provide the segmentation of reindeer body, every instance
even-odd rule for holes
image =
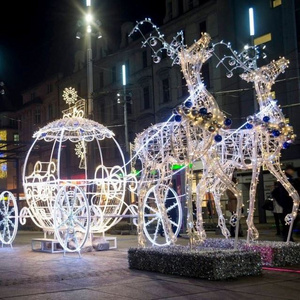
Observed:
[[[216,157],[215,164],[207,164],[207,170],[200,183],[197,189],[198,193],[197,198],[200,203],[203,198],[203,190],[209,188],[213,192],[217,207],[220,207],[220,197],[228,187],[224,182],[224,176],[231,180],[235,169],[246,170],[252,170],[252,176],[249,197],[249,211],[247,219],[248,230],[247,241],[257,239],[259,235],[257,230],[254,225],[253,221],[255,206],[255,199],[258,180],[261,167],[263,166],[283,184],[293,199],[294,203],[293,210],[290,215],[286,216],[286,220],[290,225],[296,216],[299,204],[299,196],[282,171],[280,165],[280,153],[283,147],[284,143],[290,142],[294,137],[292,127],[286,124],[284,116],[271,95],[271,88],[275,81],[278,75],[284,71],[288,64],[286,59],[282,58],[272,62],[268,65],[255,69],[251,72],[242,74],[241,77],[248,81],[253,81],[260,107],[260,111],[253,117],[249,118],[250,123],[246,124],[249,129],[229,130],[220,130],[224,140],[209,151],[211,157]],[[238,201],[238,206],[236,210],[237,214],[233,216],[232,224],[239,220],[242,203]],[[199,230],[203,229],[200,224]]]
[[[159,199],[163,225],[165,231],[171,243],[175,242],[176,238],[173,234],[168,222],[164,221],[168,218],[164,208],[165,194],[166,187],[170,185],[172,178],[173,172],[171,168],[172,164],[183,164],[187,166],[192,162],[202,157],[212,146],[215,136],[224,125],[224,115],[220,110],[217,103],[213,97],[206,89],[201,78],[201,69],[203,64],[211,55],[211,49],[208,49],[210,38],[208,34],[203,34],[201,38],[189,48],[181,47],[177,54],[176,62],[180,64],[184,76],[189,90],[190,96],[182,105],[177,108],[177,116],[180,116],[180,120],[152,125],[136,137],[134,149],[142,163],[142,172],[138,190],[138,201],[141,212],[142,210],[142,204],[149,188],[154,184],[155,186],[156,194]],[[186,201],[188,208],[187,225],[187,229],[191,244],[197,241],[205,239],[204,232],[195,231],[193,219],[192,193],[191,189],[192,183],[192,168],[188,167],[186,173]],[[145,240],[143,233],[142,222],[139,222],[138,235],[138,241],[140,246],[144,246]],[[227,228],[223,225],[224,235],[229,236]],[[144,217],[140,215],[140,221]],[[197,216],[199,220],[203,216]],[[225,225],[225,220],[221,223]]]

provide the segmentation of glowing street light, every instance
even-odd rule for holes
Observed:
[[[127,110],[127,106],[126,89],[126,66],[124,63],[122,66],[122,80],[123,86],[124,104],[124,118],[125,136],[125,147],[127,154],[129,151],[128,132],[128,125]]]
[[[255,31],[254,16],[254,12],[253,8],[249,8],[249,24],[250,32],[250,36],[254,36],[255,35]]]

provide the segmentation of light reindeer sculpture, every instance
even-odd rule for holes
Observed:
[[[159,220],[156,216],[157,226],[152,239],[155,245],[159,231],[158,227],[162,224],[165,234],[165,244],[175,243],[179,227],[174,234],[171,227],[179,225],[168,219],[168,213],[175,204],[169,208],[165,208],[165,203],[170,189],[175,197],[176,192],[171,189],[170,184],[174,173],[171,168],[173,164],[185,164],[186,168],[186,189],[185,193],[187,206],[187,232],[189,236],[191,245],[203,240],[205,231],[198,231],[194,229],[192,195],[191,191],[193,170],[191,166],[192,162],[199,159],[211,148],[214,143],[219,142],[222,137],[217,133],[232,122],[225,117],[214,98],[206,89],[201,77],[201,67],[212,55],[213,49],[209,48],[210,36],[204,32],[201,38],[189,47],[184,45],[182,32],[178,33],[169,45],[150,19],[146,19],[137,23],[130,35],[138,31],[144,38],[143,46],[150,46],[153,52],[153,59],[156,63],[160,61],[159,55],[163,51],[167,51],[167,55],[173,60],[173,64],[179,64],[187,84],[190,95],[186,101],[175,109],[175,120],[150,126],[136,137],[134,149],[142,164],[142,169],[138,192],[139,219],[138,230],[138,242],[140,246],[145,246],[145,240],[143,228],[156,220],[145,217],[145,207],[148,211],[162,215]],[[145,37],[139,27],[145,23],[151,24],[154,34]],[[227,238],[230,234],[224,218],[221,214],[218,223],[223,233]],[[229,179],[225,178],[227,185],[237,193],[236,187]],[[155,198],[156,209],[149,203]],[[202,216],[198,215],[197,222],[203,222]]]
[[[251,63],[242,61],[239,55],[232,51],[233,56],[225,56],[220,63],[223,63],[224,59],[230,58],[230,65],[235,67],[228,71],[231,75],[233,69],[240,67],[244,68],[245,72],[239,76],[248,82],[253,82],[259,105],[259,112],[253,116],[248,117],[247,122],[244,127],[239,129],[220,130],[224,140],[214,147],[208,152],[209,158],[206,162],[206,166],[204,175],[198,185],[197,190],[197,201],[199,201],[198,209],[201,209],[201,203],[205,192],[208,188],[213,193],[215,201],[217,207],[220,207],[220,198],[227,188],[232,189],[224,183],[224,176],[231,179],[235,169],[248,170],[252,170],[252,176],[249,195],[249,207],[247,221],[248,230],[247,233],[247,243],[258,238],[259,234],[253,223],[255,207],[255,199],[259,174],[262,166],[270,172],[285,188],[293,199],[293,207],[292,212],[285,217],[286,223],[290,225],[287,241],[289,241],[293,222],[297,214],[299,203],[299,195],[289,181],[280,166],[280,153],[283,148],[288,148],[289,144],[295,139],[293,128],[289,125],[277,103],[272,97],[271,88],[279,74],[283,73],[288,66],[289,61],[284,58],[279,59],[259,68],[256,67],[256,56]],[[238,196],[237,214],[234,219],[237,225],[236,232],[236,241],[237,239],[239,222],[242,204]],[[201,231],[204,228],[197,228]],[[227,48],[232,48],[228,44]]]

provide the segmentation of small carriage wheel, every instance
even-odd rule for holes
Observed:
[[[18,228],[18,208],[16,200],[14,196],[11,192],[7,191],[5,191],[0,194],[0,241],[4,244],[12,244],[15,238]]]
[[[58,241],[66,252],[79,252],[84,245],[89,234],[90,224],[90,213],[88,199],[82,189],[75,185],[71,184],[67,184],[59,190],[55,200],[53,212],[53,221],[55,234]]]
[[[182,210],[180,200],[177,194],[173,189],[166,185],[160,185],[158,186],[154,186],[149,189],[144,198],[143,203],[143,215],[144,227],[143,225],[144,232],[148,240],[154,245],[159,246],[163,246],[168,245],[174,242],[168,234],[167,234],[162,221],[163,219],[163,213],[159,206],[158,197],[158,193],[161,192],[164,197],[164,204],[166,209],[165,211],[167,215],[167,221],[170,225],[174,232],[174,238],[176,238],[181,228],[182,216]]]

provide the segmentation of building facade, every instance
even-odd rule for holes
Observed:
[[[284,150],[282,155],[283,161],[294,163],[295,167],[300,167],[300,146],[299,139],[300,135],[299,74],[300,32],[300,1],[291,0],[281,1],[257,0],[249,1],[227,0],[165,0],[165,17],[160,29],[169,43],[179,30],[184,32],[185,44],[190,45],[201,36],[201,32],[210,33],[213,43],[223,40],[231,43],[233,48],[240,52],[247,45],[266,45],[267,58],[257,61],[260,66],[283,55],[290,60],[290,66],[284,74],[280,76],[274,87],[275,95],[299,137],[289,150]],[[186,85],[182,76],[179,66],[173,65],[171,60],[165,54],[161,58],[161,62],[157,64],[153,62],[151,50],[147,47],[141,47],[142,38],[137,35],[127,37],[135,24],[128,22],[122,25],[119,47],[113,51],[109,48],[107,36],[93,42],[93,80],[94,90],[93,94],[94,120],[105,125],[115,132],[117,140],[125,150],[124,101],[118,101],[117,93],[126,98],[127,105],[129,142],[133,142],[136,135],[152,124],[167,120],[172,113],[172,110],[188,96]],[[82,49],[75,54],[74,72],[67,76],[57,75],[23,92],[23,107],[18,113],[20,141],[29,142],[34,131],[61,116],[59,112],[66,107],[62,99],[62,93],[65,87],[74,87],[82,98],[87,99],[86,45],[84,39],[79,41]],[[214,56],[203,66],[202,75],[206,86],[224,111],[233,121],[233,127],[238,127],[244,123],[247,117],[255,112],[255,98],[252,85],[241,80],[237,73],[229,79],[226,75],[226,70],[221,66],[216,68],[218,61],[217,56],[222,57],[224,49],[216,48]],[[118,151],[113,150],[109,143],[103,148],[107,162],[113,164],[118,155]],[[253,7],[255,32],[251,37],[249,31],[249,7]],[[122,83],[122,65],[126,66],[127,83],[125,93]],[[248,174],[241,174],[241,182],[245,191],[248,187]],[[36,154],[40,158],[44,154],[37,149]],[[195,184],[200,177],[196,171]],[[177,179],[177,184],[181,184],[180,175]],[[130,154],[126,152],[126,158],[129,159]]]

